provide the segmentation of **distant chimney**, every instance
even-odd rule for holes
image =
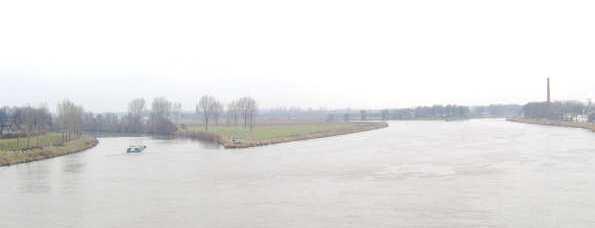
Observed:
[[[547,81],[547,103],[551,103],[551,99],[550,88],[550,79],[548,76]]]

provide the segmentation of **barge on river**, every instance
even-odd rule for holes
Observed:
[[[128,147],[127,152],[128,153],[138,153],[143,152],[146,148],[146,146],[144,145],[132,145]]]

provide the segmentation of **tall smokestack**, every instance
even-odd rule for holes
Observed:
[[[550,79],[548,76],[547,81],[547,103],[551,103],[551,99],[550,88]]]

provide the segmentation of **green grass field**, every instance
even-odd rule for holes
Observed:
[[[16,138],[4,139],[0,139],[0,151],[16,151],[31,147],[52,145],[61,143],[62,137],[60,133],[50,133],[42,135],[30,137],[27,145],[27,140],[24,136],[18,139]]]
[[[328,135],[329,136],[360,131],[362,130],[378,128],[382,123],[374,123],[370,122],[368,123],[303,123],[281,124],[257,126],[251,130],[247,128],[232,126],[214,126],[209,128],[208,133],[217,135],[225,139],[228,141],[233,138],[237,138],[244,144],[248,144],[265,142],[286,141],[290,141],[293,139],[303,139],[308,137],[312,137]],[[179,130],[179,133],[183,135],[188,133],[199,132],[205,132],[203,126],[190,126],[186,129]]]
[[[300,135],[306,135],[314,133],[324,132],[344,129],[353,127],[354,126],[348,123],[346,124],[304,124],[288,125],[266,126],[259,126],[251,130],[247,128],[229,126],[218,126],[210,127],[208,132],[214,133],[229,138],[236,137],[240,139],[249,140],[267,140],[277,138],[282,138]],[[198,126],[194,127],[190,127],[187,131],[198,131],[203,132],[204,128]]]
[[[41,148],[36,148],[31,150],[23,151],[0,151],[0,166],[12,165],[15,164],[40,160],[64,155],[81,151],[85,150],[94,146],[97,144],[97,140],[93,137],[85,136],[81,136],[81,137],[68,142],[62,145],[56,146],[49,146]],[[57,139],[55,135],[52,134],[47,137],[47,140],[55,140]],[[8,144],[13,143],[8,140],[3,139],[0,143]]]

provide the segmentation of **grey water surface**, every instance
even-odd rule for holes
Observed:
[[[390,122],[389,128],[355,134],[240,150],[224,150],[216,145],[181,139],[174,140],[126,137],[100,138],[99,146],[82,153],[36,162],[0,168],[0,227],[91,227],[95,228],[116,227],[301,227],[595,227],[595,133],[584,130],[510,123],[503,120],[473,120],[449,122],[424,121]],[[140,154],[125,154],[128,144],[147,144],[148,149]]]

